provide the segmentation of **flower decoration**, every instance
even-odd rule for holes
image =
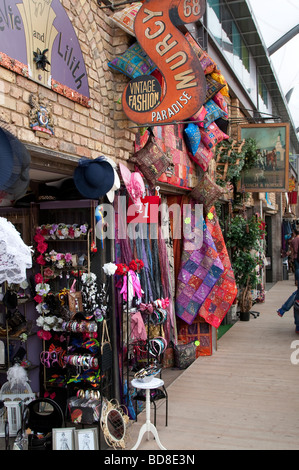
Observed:
[[[44,340],[50,340],[52,336],[52,335],[49,331],[39,330],[37,333],[38,337]]]
[[[144,266],[144,264],[142,260],[138,259],[134,260],[132,260],[129,265],[129,269],[134,271],[136,272],[140,272],[140,271]]]
[[[127,265],[120,263],[115,265],[117,266],[117,268],[115,272],[115,274],[120,275],[124,275],[128,273],[129,271],[129,267]]]
[[[118,269],[117,265],[111,262],[103,265],[102,269],[103,269],[105,274],[109,276],[114,275],[117,269]]]
[[[34,239],[38,243],[43,242],[44,239],[75,239],[80,237],[86,235],[88,228],[88,224],[83,224],[79,226],[76,224],[71,225],[62,223],[58,224],[45,224],[38,227],[37,232],[38,237],[43,237],[43,239]]]

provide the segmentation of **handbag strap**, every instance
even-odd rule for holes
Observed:
[[[105,319],[103,321],[102,336],[101,347],[102,347],[105,341],[108,341],[110,344],[110,339],[107,323]],[[106,339],[105,338],[105,333],[106,335]]]

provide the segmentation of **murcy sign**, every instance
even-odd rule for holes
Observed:
[[[141,125],[151,125],[171,123],[188,119],[200,109],[204,102],[206,94],[206,82],[204,73],[198,57],[179,28],[182,25],[198,21],[205,12],[205,0],[145,0],[136,16],[134,26],[136,38],[138,42],[160,71],[163,77],[166,89],[162,91],[158,80],[149,75],[139,77],[127,85],[123,93],[122,102],[124,112],[131,121]]]

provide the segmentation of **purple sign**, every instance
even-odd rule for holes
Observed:
[[[59,0],[0,0],[0,51],[9,57],[18,61],[28,67],[28,77],[45,86],[55,89],[53,83],[57,82],[84,96],[89,98],[89,88],[86,70],[79,42],[71,22]],[[44,68],[38,68],[35,58],[40,53],[46,60]]]

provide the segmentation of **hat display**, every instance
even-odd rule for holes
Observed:
[[[112,189],[114,182],[114,171],[112,165],[103,157],[98,157],[95,159],[81,158],[78,165],[74,172],[74,180],[76,187],[82,196],[89,199],[97,199],[106,194]]]
[[[114,174],[114,182],[113,186],[110,191],[108,191],[106,195],[110,203],[111,203],[114,201],[115,193],[120,187],[120,180],[118,174],[116,170],[117,165],[116,164],[113,160],[108,157],[105,156],[104,158],[110,163],[113,168]]]
[[[25,146],[10,132],[6,129],[0,126],[0,189],[6,191],[16,199],[22,197],[26,192],[30,182],[29,173],[30,162],[31,158],[29,153]]]
[[[142,206],[141,199],[145,192],[145,187],[143,179],[139,172],[135,172],[131,173],[129,169],[121,163],[119,163],[120,172],[125,185],[128,192],[132,200],[135,205],[140,207]]]

